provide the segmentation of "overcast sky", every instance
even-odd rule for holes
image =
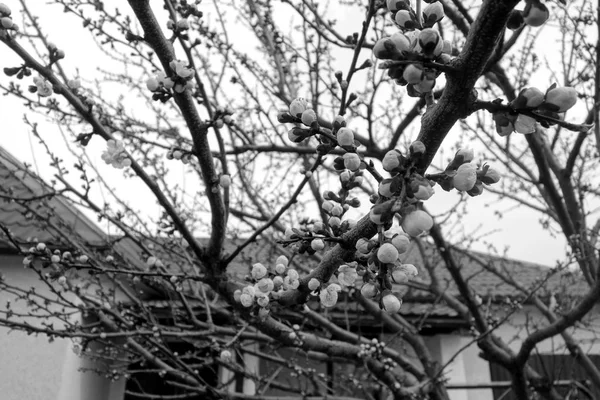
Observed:
[[[469,214],[461,220],[465,232],[480,235],[486,232],[491,232],[485,239],[500,250],[510,246],[507,253],[510,257],[553,266],[557,259],[563,259],[565,252],[564,240],[560,237],[554,238],[545,230],[541,228],[539,222],[540,216],[524,208],[514,208],[512,203],[494,204],[495,198],[485,193],[481,196],[469,199]],[[40,15],[40,24],[49,29],[50,39],[66,52],[67,56],[64,63],[68,71],[73,72],[75,64],[71,62],[73,55],[77,57],[76,65],[82,77],[93,77],[100,56],[90,39],[89,33],[81,28],[81,23],[70,17],[66,17],[59,6],[48,6],[36,0],[34,10]],[[44,167],[44,151],[23,121],[23,115],[29,112],[14,99],[0,96],[0,115],[2,124],[0,144],[22,161],[30,163],[37,163],[37,171],[46,179],[52,178],[53,171]],[[427,202],[427,207],[434,212],[445,210],[454,202],[455,196],[438,189],[435,196]],[[20,65],[3,45],[0,49],[0,67]],[[62,141],[59,131],[52,124],[44,123],[40,125],[44,135]],[[102,148],[91,155],[98,162]],[[16,9],[16,1],[2,1]],[[112,172],[111,179],[120,179],[120,173]],[[152,204],[139,204],[139,208],[156,207]],[[501,218],[494,212],[498,209],[505,212]],[[480,244],[475,247],[480,250],[485,250],[485,244]],[[39,121],[44,121],[38,117],[31,117]],[[122,1],[122,8],[127,5]],[[131,194],[137,193],[134,188]],[[6,83],[6,77],[1,80]]]

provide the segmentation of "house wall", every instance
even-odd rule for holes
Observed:
[[[60,388],[62,373],[62,367],[69,345],[69,340],[57,339],[51,343],[43,336],[28,335],[20,331],[11,331],[7,328],[0,326],[0,391],[3,400],[21,400],[25,399],[38,400],[47,400],[56,399]],[[24,269],[22,263],[22,257],[10,255],[0,255],[0,271],[7,283],[22,287],[28,287],[37,286],[35,277],[30,270]],[[14,301],[14,296],[4,291],[0,291],[0,307],[4,308],[7,301],[11,301],[13,311],[18,312],[27,312],[27,306],[22,302]],[[29,317],[26,321],[33,325],[39,325],[40,321]]]
[[[444,335],[437,335],[426,338],[428,347],[437,361],[443,365],[451,360],[446,370],[445,376],[450,384],[468,384],[473,385],[491,382],[490,369],[489,363],[479,356],[480,351],[470,335],[446,334]],[[547,322],[535,307],[527,306],[513,314],[511,318],[503,325],[494,331],[494,334],[503,339],[514,352],[518,351],[522,342],[527,335],[535,330],[547,325]],[[580,344],[585,353],[592,354],[600,354],[600,341],[597,332],[584,328],[569,331]],[[449,390],[450,400],[493,400],[492,389],[455,389]],[[556,336],[540,343],[534,352],[541,354],[568,354],[562,337]],[[590,316],[590,320],[598,319],[598,314],[597,310]],[[464,346],[468,346],[463,350],[458,353]]]
[[[93,369],[99,366],[92,360],[76,355],[71,341],[67,339],[56,339],[50,343],[44,335],[28,335],[24,332],[0,327],[0,391],[2,400],[122,400],[124,392],[124,381],[113,382],[95,373],[79,371],[83,369]],[[22,267],[22,256],[8,255],[0,255],[0,272],[8,284],[23,288],[34,287],[39,294],[47,295],[51,293],[32,270]],[[29,308],[24,301],[15,299],[15,295],[0,290],[0,307],[4,308],[7,301],[11,301],[11,309],[17,313],[27,313]],[[38,318],[31,317],[17,319],[38,327],[42,321]],[[62,322],[55,318],[45,318],[43,322],[53,322],[56,328],[61,328]],[[80,315],[73,315],[77,319]]]

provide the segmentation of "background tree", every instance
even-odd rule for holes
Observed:
[[[42,199],[11,198],[27,209],[27,216],[52,225],[32,204],[59,194],[67,196],[106,223],[111,235],[106,247],[90,246],[69,229],[61,229],[65,249],[34,242],[24,261],[52,291],[52,299],[4,280],[3,289],[24,300],[62,306],[63,328],[30,326],[8,309],[2,311],[1,324],[54,337],[77,338],[84,349],[99,341],[114,347],[118,354],[99,355],[125,360],[113,373],[118,378],[131,373],[131,363],[158,372],[167,383],[191,393],[220,398],[227,396],[227,385],[206,381],[203,371],[222,365],[262,385],[294,393],[300,390],[244,369],[234,354],[245,351],[287,368],[289,361],[274,354],[279,347],[293,348],[313,360],[335,360],[357,368],[345,383],[331,383],[308,368],[297,366],[296,372],[313,380],[314,387],[297,395],[347,394],[361,398],[371,396],[356,375],[363,373],[395,398],[448,398],[443,377],[447,366],[435,363],[418,328],[397,313],[401,303],[391,281],[433,294],[467,321],[483,356],[511,371],[513,392],[519,398],[561,399],[546,373],[527,363],[538,342],[560,334],[596,388],[600,388],[600,373],[568,329],[584,322],[600,295],[597,247],[598,96],[597,5],[585,0],[563,3],[531,1],[435,2],[379,1],[324,4],[308,1],[253,1],[205,4],[171,0],[159,3],[131,0],[128,8],[99,1],[59,1],[70,21],[77,19],[91,32],[106,60],[95,77],[77,75],[78,57],[51,43],[30,2],[0,6],[3,78],[2,89],[33,111],[59,122],[64,141],[49,136],[27,114],[27,120],[56,169],[55,184]],[[471,197],[481,195],[535,211],[550,233],[564,236],[570,248],[563,261],[545,275],[535,287],[525,287],[504,270],[466,253],[524,295],[502,311],[491,311],[488,294],[476,294],[455,259],[466,245],[457,229]],[[321,312],[346,298],[379,317],[389,331],[396,332],[419,359],[414,361],[398,348],[372,342],[349,327],[335,325]],[[494,331],[525,303],[534,304],[548,320],[533,330],[515,353]],[[570,304],[547,304],[557,289],[546,284],[566,270],[587,289]],[[151,295],[174,300],[182,308],[163,324],[143,303]],[[459,193],[451,207],[437,208],[435,222],[423,206],[436,188]],[[539,57],[539,37],[545,33],[561,39],[561,52]],[[433,261],[440,258],[460,296],[450,295]],[[410,244],[423,252],[421,265],[399,262]],[[193,343],[195,350],[181,354],[166,345],[168,337]],[[276,254],[249,250],[256,241],[278,245]],[[247,281],[235,278],[232,266],[246,265]],[[31,315],[44,315],[49,306],[32,306]],[[5,227],[4,234],[19,250],[23,246]],[[65,148],[74,155],[76,175],[65,157]],[[75,310],[86,317],[80,323],[68,318]],[[476,163],[472,146],[490,163]],[[125,191],[121,180],[140,190],[134,194]],[[563,115],[579,100],[574,110],[583,118]],[[436,158],[442,145],[454,155]],[[530,85],[536,71],[541,77],[538,89]],[[106,166],[91,161],[99,153]],[[317,298],[320,308],[305,307]],[[261,342],[261,351],[247,346]]]

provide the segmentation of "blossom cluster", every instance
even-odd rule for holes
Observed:
[[[118,140],[111,139],[107,141],[107,148],[100,157],[106,162],[104,163],[111,165],[115,168],[120,169],[128,167],[132,164],[132,162],[127,153],[124,146],[123,142]]]
[[[300,277],[297,271],[289,266],[289,259],[282,255],[277,258],[274,268],[270,270],[261,263],[255,263],[252,267],[250,275],[248,278],[253,284],[245,286],[242,290],[239,289],[234,292],[234,299],[243,306],[247,308],[257,305],[259,317],[266,317],[269,312],[269,307],[270,300],[278,298],[284,291],[298,288],[300,284]]]
[[[523,11],[516,9],[512,11],[507,22],[507,27],[512,30],[516,30],[526,25],[533,27],[538,27],[544,24],[549,18],[550,13],[547,7],[539,0],[525,0],[526,5]]]
[[[42,266],[47,271],[44,275],[46,278],[56,282],[60,285],[66,287],[69,285],[67,277],[65,275],[66,270],[65,266],[75,264],[84,264],[88,263],[89,259],[88,255],[82,254],[75,256],[71,251],[62,251],[58,249],[52,250],[43,242],[39,242],[28,249],[22,263],[25,268],[30,267],[35,259],[42,260]]]
[[[452,160],[443,172],[437,174],[429,175],[428,178],[437,183],[447,192],[453,189],[464,192],[473,197],[482,194],[484,185],[492,185],[500,181],[501,176],[497,171],[486,164],[478,165],[473,162],[474,154],[471,149],[459,149]]]
[[[554,83],[545,93],[534,87],[530,87],[522,89],[517,97],[508,104],[510,110],[494,112],[493,116],[496,126],[497,133],[501,136],[506,136],[515,131],[524,134],[529,134],[535,132],[536,128],[536,123],[535,115],[559,120],[564,118],[564,113],[576,104],[578,97],[576,90],[571,87],[557,87]],[[543,120],[546,127],[552,124],[551,120],[544,118]],[[525,112],[531,115],[523,114]]]
[[[11,30],[16,32],[19,30],[19,26],[12,21],[11,15],[12,13],[10,8],[4,3],[0,3],[0,32],[3,30]]]
[[[363,284],[360,290],[362,295],[366,298],[371,299],[379,298],[380,307],[390,314],[397,313],[401,307],[402,301],[398,295],[392,292],[392,283],[404,283],[418,275],[418,269],[412,264],[402,263],[399,257],[408,251],[410,244],[410,239],[408,235],[401,233],[378,240],[359,239],[356,244],[357,259],[366,262],[368,268],[362,273],[363,279]]]
[[[178,93],[182,93],[188,90],[193,90],[195,86],[193,79],[195,74],[195,70],[189,67],[188,64],[183,61],[177,60],[173,60],[168,64],[171,70],[169,75],[163,71],[159,71],[156,75],[147,79],[146,86],[153,94],[153,100],[159,100],[163,102],[167,101],[171,96],[171,91]]]
[[[408,96],[418,97],[433,90],[436,79],[441,72],[432,66],[431,62],[442,64],[448,64],[457,52],[450,41],[442,39],[440,33],[432,27],[445,17],[443,5],[438,1],[432,2],[425,7],[420,17],[411,6],[409,0],[387,0],[387,7],[390,12],[395,23],[401,30],[389,37],[383,37],[376,42],[373,49],[373,55],[377,58],[383,60],[390,60],[380,65],[380,68],[387,68],[389,76],[398,84],[407,87]]]
[[[37,92],[39,96],[43,97],[47,97],[53,95],[53,87],[51,83],[47,81],[44,77],[38,76],[33,78],[33,83],[34,81],[35,86],[30,86],[29,89],[30,92],[35,93]]]

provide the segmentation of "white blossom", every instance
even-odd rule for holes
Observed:
[[[107,141],[107,149],[103,153],[101,157],[105,162],[107,164],[111,165],[115,168],[120,169],[130,166],[132,162],[127,153],[122,142],[111,139]]]

